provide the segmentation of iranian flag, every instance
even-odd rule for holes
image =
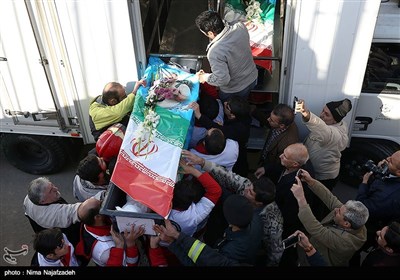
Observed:
[[[144,120],[144,106],[147,89],[141,88],[136,96],[135,103],[112,177],[111,181],[134,199],[148,207],[161,216],[167,218],[171,209],[174,185],[177,180],[177,172],[182,149],[191,126],[192,110],[173,110],[161,107],[157,105],[155,109],[160,118],[156,130],[155,137],[149,142],[148,137],[137,144],[136,137],[135,132]],[[191,89],[191,95],[188,102],[197,100],[199,84],[196,80]]]

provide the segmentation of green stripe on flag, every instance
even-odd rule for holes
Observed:
[[[160,116],[160,120],[157,129],[157,138],[163,141],[182,148],[185,141],[186,136],[190,123],[188,120],[162,107],[156,106],[156,113]],[[144,121],[144,115],[143,113],[145,108],[144,104],[145,102],[144,98],[140,94],[136,98],[133,111],[132,116],[136,123]]]

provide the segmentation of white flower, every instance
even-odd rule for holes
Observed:
[[[250,0],[247,8],[245,9],[246,13],[246,18],[249,20],[262,22],[261,16],[262,10],[260,7],[260,3],[258,1],[254,0]]]

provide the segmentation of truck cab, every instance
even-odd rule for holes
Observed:
[[[400,9],[398,1],[381,1],[378,15],[375,27],[363,80],[361,90],[351,128],[351,141],[349,147],[342,152],[341,171],[342,180],[349,184],[357,186],[361,182],[361,178],[365,172],[364,165],[369,159],[377,163],[400,149],[400,104]]]

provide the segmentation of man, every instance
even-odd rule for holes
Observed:
[[[282,238],[281,237],[283,229],[283,217],[275,201],[276,190],[275,185],[271,180],[264,176],[261,177],[252,182],[248,179],[240,176],[211,161],[207,160],[183,149],[182,154],[189,164],[194,164],[201,165],[204,170],[209,172],[221,186],[223,192],[222,201],[228,196],[233,193],[242,195],[248,199],[254,208],[254,214],[253,219],[260,218],[262,223],[263,231],[262,241],[265,252],[265,266],[277,266],[283,253],[283,249],[281,245]],[[215,244],[214,240],[220,237],[222,231],[226,228],[227,224],[225,220],[218,211],[223,209],[214,208],[207,225],[209,229],[206,231],[205,238],[206,242],[210,244]]]
[[[23,202],[25,213],[29,220],[34,231],[38,232],[46,228],[51,228],[56,227],[60,227],[74,246],[79,240],[79,233],[80,219],[78,215],[78,209],[82,203],[69,204],[63,199],[57,187],[46,177],[40,177],[30,182],[28,189],[28,193]]]
[[[73,182],[73,195],[77,200],[82,202],[89,198],[94,196],[98,193],[102,191],[107,190],[110,181],[111,173],[104,159],[93,154],[89,154],[89,155],[80,161],[77,168],[76,175]]]
[[[125,92],[125,88],[120,84],[116,82],[110,82],[104,87],[102,95],[95,98],[91,103],[89,109],[89,122],[92,135],[96,141],[103,132],[111,125],[120,122],[126,126],[127,126],[129,119],[129,113],[132,111],[136,93],[140,85],[146,86],[146,80],[141,80],[136,83],[132,92],[127,96]]]
[[[247,29],[243,23],[239,22],[232,25],[225,24],[217,11],[204,11],[196,18],[195,23],[201,32],[208,37],[211,41],[207,47],[207,58],[210,64],[212,73],[210,74],[200,70],[197,74],[201,83],[207,82],[208,84],[219,87],[219,97],[223,102],[232,96],[240,96],[247,100],[250,92],[255,86],[257,81],[258,73],[256,66],[253,59],[249,42],[249,35]]]
[[[81,238],[76,247],[76,255],[87,259],[88,261],[91,258],[96,265],[101,266],[137,266],[139,257],[138,256],[138,249],[136,245],[136,240],[143,235],[145,230],[144,227],[136,227],[132,225],[130,232],[125,231],[120,233],[114,231],[111,220],[108,216],[100,214],[101,201],[92,198],[83,202],[79,210],[83,225],[81,231]]]
[[[202,93],[199,97],[198,103],[201,112],[211,120],[222,125],[224,120],[224,109],[221,100],[212,97],[206,94]],[[193,127],[193,131],[191,137],[189,145],[189,149],[194,147],[205,137],[207,133],[207,129],[203,127],[199,124],[197,120],[196,120]]]
[[[331,191],[332,191],[337,182],[339,177],[341,153],[347,146],[349,140],[348,135],[348,126],[346,122],[342,120],[352,108],[351,100],[347,99],[339,101],[333,101],[326,104],[323,109],[319,117],[315,115],[306,108],[304,100],[300,100],[298,107],[302,115],[302,121],[310,131],[304,143],[309,151],[310,159],[315,169],[315,178],[319,181]],[[314,206],[316,219],[320,220],[329,213],[329,209],[318,200]]]
[[[222,125],[211,120],[201,113],[198,102],[193,102],[188,106],[193,109],[195,117],[201,125],[207,129],[214,128],[219,128],[227,138],[237,141],[239,145],[239,151],[238,158],[233,168],[234,172],[242,176],[248,176],[247,149],[246,147],[250,133],[250,125],[251,121],[250,114],[250,108],[248,101],[238,96],[233,96],[224,102],[224,124]]]
[[[374,266],[375,267],[390,266],[395,267],[400,265],[400,222],[391,222],[389,225],[384,227],[376,232],[377,242],[377,247],[375,248],[367,255],[362,264],[362,267]]]
[[[317,180],[312,178],[306,170],[301,169],[301,180],[296,175],[296,180],[291,189],[298,203],[299,209],[298,216],[305,229],[310,236],[310,241],[328,263],[333,266],[348,266],[348,262],[357,250],[363,245],[366,240],[366,229],[365,224],[369,216],[368,210],[363,203],[353,200],[349,200],[344,204],[337,199],[328,189]],[[331,212],[320,222],[316,219],[304,195],[302,181],[307,183],[310,189],[327,205]]]
[[[30,266],[49,266],[66,267],[79,266],[80,264],[76,258],[74,251],[74,246],[70,243],[65,234],[58,228],[53,228],[49,229],[45,229],[35,234],[33,242],[33,247],[36,252],[35,253]]]
[[[295,231],[303,228],[303,226],[296,214],[299,210],[297,202],[290,189],[295,181],[295,177],[300,168],[306,170],[313,175],[313,167],[309,159],[308,151],[304,144],[300,143],[296,143],[290,145],[284,149],[283,153],[280,156],[281,164],[284,168],[280,176],[276,185],[276,195],[275,200],[283,216],[283,228],[282,239],[285,239]],[[284,266],[288,267],[297,265],[297,255],[296,251],[293,247],[285,250],[280,261],[280,266]],[[308,187],[305,187],[305,194],[308,201],[314,211],[314,204],[317,199],[315,195],[310,191]]]
[[[363,177],[362,183],[359,186],[358,192],[356,200],[360,201],[369,209],[370,217],[366,225],[367,229],[367,241],[360,251],[367,249],[374,244],[376,236],[375,232],[391,222],[391,221],[400,219],[400,150],[378,163],[378,166],[388,165],[388,174],[383,177],[368,171]],[[358,266],[359,265],[360,255],[354,257],[354,264]]]
[[[222,255],[220,260],[211,257],[208,261],[199,261],[191,256],[191,253],[198,255],[203,251],[204,244],[199,244],[200,248],[192,247],[192,250],[196,249],[196,252],[192,252],[187,253],[186,245],[182,244],[178,245],[173,241],[181,236],[185,238],[185,233],[179,233],[172,230],[167,230],[164,226],[154,226],[155,232],[166,234],[168,231],[173,234],[167,240],[164,235],[162,239],[172,244],[167,247],[176,255],[182,263],[200,265],[216,266],[217,265],[234,265],[235,263],[254,264],[255,259],[261,240],[261,226],[257,221],[257,219],[253,219],[253,208],[249,200],[240,195],[232,194],[225,200],[223,208],[224,215],[229,224],[225,231],[224,239],[216,245],[216,252]],[[169,228],[170,222],[166,220],[166,227]],[[188,262],[188,257],[191,259]]]
[[[351,100],[347,99],[339,101],[333,101],[326,104],[323,109],[319,117],[312,113],[306,108],[304,100],[299,100],[299,109],[302,115],[302,121],[310,131],[305,141],[305,144],[309,152],[310,159],[315,169],[315,178],[330,190],[336,185],[340,169],[341,152],[347,147],[348,141],[348,125],[343,119],[352,108]]]
[[[216,163],[227,168],[227,170],[231,171],[238,158],[239,148],[237,141],[226,139],[223,133],[220,129],[216,128],[212,128],[207,131],[205,138],[197,145],[192,149],[189,150],[194,154],[204,158],[205,159]]]
[[[194,264],[201,267],[206,266],[238,266],[240,263],[236,260],[225,256],[213,248],[204,243],[199,240],[177,230],[169,220],[165,220],[165,226],[155,224],[153,228],[161,240],[169,244],[168,249],[176,255],[180,259],[182,263],[186,263],[188,258]],[[161,261],[163,266],[168,265],[162,258]],[[150,260],[151,262],[152,255],[150,255]]]
[[[285,104],[279,104],[275,106],[270,115],[265,123],[266,116],[262,116],[259,112],[254,116],[261,121],[260,122],[266,124],[269,130],[261,155],[259,163],[260,167],[256,170],[255,175],[258,178],[263,175],[267,176],[274,182],[276,183],[283,169],[281,163],[280,156],[283,152],[285,148],[292,144],[299,142],[299,138],[297,126],[294,121],[295,115],[292,108]]]
[[[368,225],[375,226],[375,230],[379,229],[384,225],[395,219],[400,219],[400,151],[397,151],[390,156],[378,163],[378,167],[386,163],[388,167],[388,175],[383,177],[377,176],[373,176],[373,172],[368,172],[363,176],[363,180],[359,187],[356,199],[360,201],[368,208],[370,215]]]

